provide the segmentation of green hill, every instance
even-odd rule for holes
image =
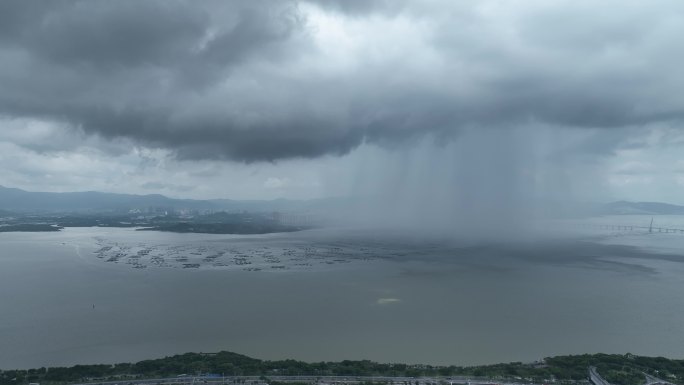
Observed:
[[[36,382],[43,384],[60,384],[68,382],[100,381],[109,379],[116,380],[123,378],[150,378],[173,377],[183,374],[212,373],[230,376],[273,376],[277,375],[348,376],[448,377],[456,376],[483,377],[498,382],[548,383],[554,381],[562,383],[586,383],[588,366],[596,366],[603,378],[616,385],[645,385],[644,372],[680,385],[684,376],[684,360],[676,360],[659,357],[644,357],[627,354],[592,354],[550,357],[541,362],[531,363],[518,362],[478,366],[439,366],[377,363],[369,360],[309,363],[293,360],[270,361],[257,359],[230,352],[214,353],[190,353],[157,359],[111,365],[82,365],[24,370],[10,370],[0,371],[0,385],[15,385]]]

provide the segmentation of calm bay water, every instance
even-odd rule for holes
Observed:
[[[283,235],[237,236],[136,232],[130,229],[70,228],[58,233],[0,233],[0,369],[132,361],[190,351],[203,352],[228,350],[266,359],[292,358],[312,361],[368,358],[378,361],[461,365],[510,361],[529,361],[550,355],[592,352],[617,352],[684,358],[684,235],[613,232],[582,234],[582,240],[570,238],[501,245],[451,245],[433,241],[416,241],[335,231],[317,231]],[[644,222],[642,217],[621,217],[611,221]],[[683,221],[677,217],[668,218],[675,225]]]

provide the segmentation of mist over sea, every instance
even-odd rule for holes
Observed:
[[[684,234],[598,228],[596,224],[649,226],[650,217],[622,216],[597,218],[584,222],[592,226],[557,226],[544,238],[466,243],[421,236],[345,229],[324,229],[295,233],[246,236],[160,233],[113,228],[67,228],[57,233],[0,233],[0,367],[4,369],[95,363],[127,362],[179,353],[229,350],[265,359],[293,358],[310,361],[360,359],[394,362],[461,365],[532,360],[547,356],[573,353],[616,352],[684,358]],[[684,218],[677,216],[657,216],[654,225],[684,228]]]

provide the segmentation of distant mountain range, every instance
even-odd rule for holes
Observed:
[[[113,211],[146,210],[154,209],[159,210],[214,210],[237,211],[281,211],[310,209],[327,205],[335,199],[322,199],[303,201],[282,199],[270,200],[239,200],[221,199],[209,200],[175,199],[158,194],[142,195],[108,193],[91,191],[58,193],[52,192],[31,192],[19,189],[0,186],[0,216],[3,210],[15,212],[50,211],[56,212],[85,211]]]
[[[61,212],[89,212],[143,210],[221,210],[232,212],[242,211],[257,212],[317,210],[343,210],[348,206],[354,206],[354,198],[332,198],[308,200],[290,200],[286,199],[266,200],[241,200],[219,199],[208,200],[176,199],[157,194],[142,195],[107,193],[94,191],[58,193],[50,192],[31,192],[19,189],[0,186],[0,216],[6,215],[10,212],[31,212],[38,211]],[[616,215],[640,214],[645,215],[684,215],[684,206],[655,202],[635,202],[620,201],[605,204],[589,205],[587,214]]]

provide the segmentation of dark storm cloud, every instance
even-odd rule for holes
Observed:
[[[352,15],[365,15],[377,12],[388,12],[395,13],[403,9],[405,5],[405,0],[314,0],[313,2],[325,9],[344,13]]]
[[[680,122],[684,114],[684,103],[680,91],[684,81],[678,63],[684,61],[680,37],[684,31],[681,4],[676,2],[594,4],[589,2],[516,3],[508,8],[492,3],[398,3],[383,1],[317,1],[320,11],[356,18],[366,15],[418,25],[422,28],[388,32],[368,21],[358,42],[383,38],[380,56],[368,51],[347,51],[333,39],[322,42],[316,40],[317,27],[304,11],[310,4],[284,1],[63,1],[43,2],[20,0],[0,2],[0,115],[58,121],[83,132],[109,138],[129,138],[145,146],[168,148],[186,159],[231,159],[249,162],[345,153],[364,142],[396,145],[429,132],[444,138],[458,133],[463,127],[506,127],[534,122],[569,127],[603,128],[617,130],[661,121]],[[354,63],[334,70],[337,63],[320,50],[339,51]],[[617,142],[631,131],[614,131]]]
[[[208,16],[188,4],[170,3],[165,6],[158,2],[73,2],[69,1],[37,2],[29,0],[25,2],[16,1],[2,2],[2,24],[6,26],[1,37],[7,48],[23,49],[40,60],[48,61],[58,65],[87,65],[108,67],[112,66],[161,65],[187,55],[192,48],[193,43],[203,36]]]

